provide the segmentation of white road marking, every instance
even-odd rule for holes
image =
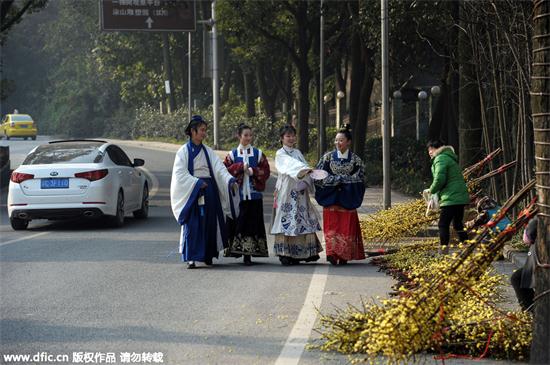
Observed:
[[[312,329],[315,323],[317,312],[316,308],[320,308],[327,279],[329,267],[321,264],[317,265],[313,274],[303,307],[293,328],[275,364],[276,365],[294,365],[298,364],[309,338]]]
[[[42,232],[31,235],[19,238],[0,243],[0,247],[5,245],[21,241],[28,240],[41,236],[42,236],[47,234],[51,232]]]

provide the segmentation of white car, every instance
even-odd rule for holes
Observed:
[[[35,148],[28,154],[22,164],[11,173],[7,204],[11,225],[14,230],[25,230],[32,219],[62,219],[80,217],[95,217],[106,216],[112,226],[119,227],[124,224],[125,215],[131,212],[137,218],[144,218],[148,217],[149,197],[149,188],[145,173],[137,167],[144,165],[144,159],[136,159],[132,162],[120,147],[105,141],[93,140],[66,140],[53,141]]]

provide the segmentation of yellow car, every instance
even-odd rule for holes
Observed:
[[[0,128],[0,138],[4,136],[9,140],[12,137],[20,137],[26,139],[30,137],[32,140],[36,140],[37,133],[37,129],[34,121],[29,115],[25,114],[7,114],[3,119]]]

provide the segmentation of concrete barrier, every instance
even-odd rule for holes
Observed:
[[[9,184],[9,180],[11,172],[10,165],[10,157],[9,146],[0,146],[0,189],[7,187]]]

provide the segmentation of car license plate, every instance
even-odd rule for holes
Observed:
[[[22,128],[28,128],[28,125],[20,125],[17,127]]]
[[[41,188],[44,189],[62,189],[69,188],[69,179],[67,178],[47,178],[45,179],[41,179]]]

